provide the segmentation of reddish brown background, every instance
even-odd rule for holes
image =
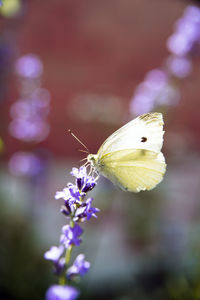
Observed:
[[[108,134],[121,124],[130,118],[129,111],[129,103],[135,87],[144,77],[145,73],[153,68],[161,66],[168,53],[165,45],[166,40],[173,31],[173,26],[177,18],[180,18],[187,3],[183,1],[150,0],[79,0],[75,1],[57,0],[33,0],[24,2],[24,11],[21,17],[16,20],[3,20],[2,26],[6,21],[15,38],[13,44],[16,56],[31,53],[38,54],[44,63],[43,86],[49,90],[52,97],[49,119],[51,126],[50,136],[42,144],[49,148],[54,154],[66,157],[68,155],[77,155],[76,149],[78,145],[65,133],[70,127],[94,152]],[[74,118],[69,109],[75,95],[89,92],[100,94],[108,94],[121,97],[123,101],[124,118],[116,125],[95,124],[95,122],[83,123]],[[194,136],[193,143],[199,147],[199,142],[198,138],[200,129],[199,110],[199,85],[200,81],[199,60],[195,59],[194,70],[191,76],[183,81],[180,86],[182,95],[180,104],[172,110],[168,126],[173,130],[190,130]],[[10,137],[6,135],[7,153],[11,153],[20,147],[19,143]],[[12,81],[10,86],[6,111],[7,116],[10,104],[16,99],[17,93]],[[9,117],[7,117],[7,125],[9,121]]]

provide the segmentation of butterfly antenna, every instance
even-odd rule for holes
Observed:
[[[84,158],[79,161],[81,162],[85,160],[87,160],[87,158]]]
[[[81,139],[78,139],[78,138],[69,128],[68,131],[72,136],[73,137],[88,151],[85,151],[85,152],[89,154],[89,150],[84,143],[79,140]],[[83,152],[84,152],[84,150],[79,150]]]
[[[87,153],[88,155],[89,152],[85,150],[79,149],[77,150],[84,153]]]

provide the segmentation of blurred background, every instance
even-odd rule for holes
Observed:
[[[200,104],[200,10],[198,1],[164,0],[86,0],[82,1],[50,0],[2,0],[0,4],[0,194],[0,299],[11,300],[42,300],[48,286],[56,281],[52,273],[51,263],[43,259],[43,253],[52,245],[58,245],[61,228],[66,221],[59,211],[62,203],[54,200],[55,192],[63,189],[68,182],[73,180],[70,175],[71,168],[80,166],[84,154],[79,152],[80,146],[67,132],[69,128],[85,143],[92,153],[96,153],[102,142],[115,130],[139,114],[158,110],[164,114],[165,128],[165,138],[163,150],[167,161],[167,171],[162,183],[152,191],[136,194],[123,192],[102,177],[93,192],[94,206],[102,209],[97,218],[84,225],[84,241],[72,254],[84,253],[91,266],[89,273],[80,281],[81,299],[151,300],[164,299],[200,299],[200,204],[199,200],[200,184]]]

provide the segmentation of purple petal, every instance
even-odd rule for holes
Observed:
[[[46,253],[45,251],[44,257],[45,259],[54,261],[54,262],[58,261],[61,255],[63,254],[64,248],[61,244],[59,247],[55,246],[52,246]]]
[[[69,278],[74,275],[78,275],[82,276],[88,271],[90,267],[90,263],[89,262],[85,260],[85,258],[84,254],[79,254],[75,260],[73,265],[68,269],[67,274],[68,278]]]
[[[45,299],[48,300],[73,300],[77,299],[77,298],[79,294],[78,290],[73,287],[69,286],[53,285],[47,290]]]

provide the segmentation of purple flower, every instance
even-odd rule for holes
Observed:
[[[10,159],[9,164],[9,169],[12,174],[18,176],[35,176],[39,174],[42,170],[43,168],[43,164],[41,160],[38,156],[34,154],[29,152],[24,152],[20,151],[15,153],[14,153]]]
[[[72,198],[74,198],[77,203],[80,203],[80,199],[82,196],[77,186],[74,185],[70,183],[68,184],[68,188]]]
[[[191,42],[181,33],[174,33],[174,34],[170,36],[167,42],[167,46],[170,52],[171,52],[176,55],[186,55],[191,49]]]
[[[194,6],[188,6],[185,10],[183,17],[178,20],[175,25],[175,31],[169,38],[167,42],[167,46],[170,52],[171,52],[176,55],[183,56],[189,54],[187,53],[192,53],[194,46],[200,42],[200,33],[199,29],[200,23],[200,9]]]
[[[77,220],[85,221],[86,219],[88,220],[92,217],[93,217],[97,218],[96,213],[100,211],[99,209],[91,206],[92,202],[95,199],[91,198],[89,198],[78,208],[77,209],[75,213],[74,220],[75,221],[79,221]]]
[[[62,227],[62,233],[60,239],[61,246],[57,247],[53,246],[44,255],[45,258],[53,261],[56,275],[63,275],[65,273],[69,280],[70,278],[76,275],[82,276],[90,269],[90,263],[86,261],[83,254],[78,255],[72,266],[67,271],[68,263],[66,266],[66,260],[69,261],[72,246],[79,246],[82,241],[80,237],[84,230],[76,223],[79,221],[83,221],[88,220],[92,217],[97,218],[96,213],[99,212],[99,208],[92,207],[93,198],[89,198],[85,200],[86,193],[94,188],[96,184],[96,179],[88,175],[85,167],[73,168],[71,174],[76,177],[76,185],[70,183],[61,191],[56,192],[55,199],[64,199],[64,204],[61,208],[61,212],[66,216],[70,218],[70,225],[66,225]],[[75,299],[78,295],[77,289],[74,294],[69,293],[74,289],[70,287],[66,286],[53,285],[47,292],[45,300],[54,300]],[[65,246],[66,250],[66,258],[61,257]]]
[[[83,167],[77,168],[72,168],[71,175],[75,177],[76,177],[76,185],[72,184],[73,183],[68,183],[67,187],[65,188],[61,191],[57,191],[55,197],[55,199],[64,199],[66,205],[61,207],[61,211],[65,216],[69,217],[70,215],[73,216],[75,211],[75,217],[72,219],[75,221],[81,219],[82,221],[85,220],[88,215],[89,212],[87,212],[88,203],[83,202],[87,192],[91,190],[95,187],[96,183],[96,180],[92,177],[88,175],[87,176],[87,171],[85,167],[81,166]],[[92,215],[96,217],[95,214],[95,208],[91,208],[90,212],[90,214],[93,209],[93,213]]]
[[[78,189],[82,191],[84,193],[86,193],[91,190],[96,186],[96,182],[94,178],[93,177],[88,175],[87,172],[86,168],[83,166],[82,165],[79,169],[77,168],[72,168],[71,175],[75,177],[76,177],[76,181]]]
[[[86,212],[87,216],[87,220],[88,220],[92,217],[93,217],[97,218],[96,213],[100,211],[99,209],[91,206],[91,204],[94,199],[93,198],[89,198],[86,200],[87,208]]]
[[[81,239],[78,237],[83,233],[83,229],[78,225],[76,223],[74,227],[71,227],[68,225],[63,226],[62,231],[63,234],[61,236],[60,241],[67,249],[70,245],[74,244],[73,245],[79,246],[81,242]]]
[[[70,183],[69,183],[67,188],[65,188],[61,191],[57,191],[55,197],[55,199],[61,199],[61,198],[68,202],[69,201],[71,205],[72,204],[76,202],[76,203],[80,203],[80,199],[82,196],[77,187],[74,185]]]
[[[71,198],[71,194],[68,188],[65,188],[61,191],[57,191],[55,197],[56,201],[57,199],[61,199],[61,198],[65,200],[69,200]]]
[[[60,274],[63,270],[65,266],[65,260],[64,258],[60,258],[64,251],[64,249],[63,245],[58,246],[60,247],[52,246],[49,251],[45,252],[44,257],[45,259],[53,261],[54,265],[54,273],[56,274]]]
[[[192,70],[192,65],[191,61],[187,58],[186,57],[170,56],[167,60],[167,65],[168,69],[172,75],[173,75],[178,78],[183,78],[189,75]]]
[[[137,87],[134,95],[132,99],[130,105],[130,109],[134,116],[135,115],[146,113],[155,109],[156,106],[167,105],[176,105],[179,99],[179,94],[177,89],[171,85],[169,78],[167,73],[160,69],[155,69],[149,72],[148,72],[143,82]]]
[[[28,55],[21,56],[16,62],[16,66],[15,66],[17,74],[23,77],[26,77],[32,79],[39,77],[42,74],[43,70],[43,66],[41,61],[37,55],[33,54],[26,54]]]
[[[90,263],[87,261],[85,261],[85,257],[84,254],[79,254],[76,258],[72,266],[68,269],[67,273],[67,277],[70,278],[75,275],[79,275],[82,276],[88,271],[90,267]]]
[[[79,294],[78,290],[73,287],[69,286],[53,285],[47,290],[45,298],[47,300],[73,300],[77,299],[77,298]]]
[[[96,182],[94,178],[89,176],[90,177],[87,177],[86,181],[82,188],[82,192],[85,193],[86,193],[91,190],[96,186]]]
[[[71,175],[77,178],[83,178],[88,176],[87,173],[86,168],[82,166],[78,169],[79,168],[72,168],[72,171],[70,173]]]
[[[25,119],[25,120],[34,118],[36,121],[39,120],[46,118],[49,111],[49,99],[41,98],[37,98],[37,94],[35,95],[31,95],[27,98],[23,98],[19,100],[12,104],[10,111],[11,116],[15,119],[16,118]],[[38,97],[40,96],[41,97],[39,94]]]
[[[64,204],[66,205],[61,207],[61,212],[67,217],[75,212],[76,208],[76,204],[80,204],[81,202],[82,196],[79,191],[78,188],[70,183],[69,183],[67,188],[64,188],[63,191],[57,191],[55,197],[55,199],[64,199]]]
[[[13,120],[12,120],[9,126],[9,131],[11,135],[20,140],[27,142],[35,141],[40,142],[46,138],[48,136],[50,128],[49,124],[46,121],[42,120],[38,120],[37,118],[27,119],[21,118],[17,118]]]
[[[62,254],[63,254],[64,248],[61,244],[59,247],[56,246],[52,246],[46,253],[45,251],[44,257],[45,259],[50,260],[54,262],[57,262]]]
[[[3,1],[1,0],[0,1],[0,8],[3,4]]]

